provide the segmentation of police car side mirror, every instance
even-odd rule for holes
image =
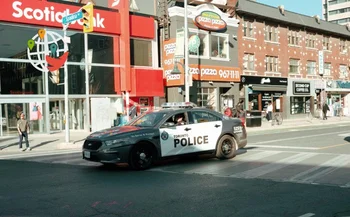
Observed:
[[[168,122],[164,123],[161,127],[162,128],[166,128],[175,126],[176,125],[172,122]]]

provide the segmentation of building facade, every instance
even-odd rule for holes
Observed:
[[[238,43],[236,38],[238,26],[238,20],[229,16],[214,5],[210,4],[202,4],[195,6],[189,4],[187,20],[189,35],[189,72],[191,75],[190,84],[190,101],[195,103],[200,106],[206,106],[220,112],[224,106],[229,106],[233,107],[239,100],[241,96],[238,84],[240,80],[240,69],[238,66]],[[171,24],[169,31],[170,39],[164,39],[162,47],[162,65],[164,69],[164,82],[166,89],[166,97],[168,101],[174,102],[185,101],[184,59],[183,40],[184,14],[184,7],[174,6],[168,9]]]
[[[322,8],[323,18],[327,21],[338,24],[345,25],[350,23],[350,2],[346,0],[322,0],[322,4],[323,6]]]
[[[350,56],[349,44],[350,36],[350,28],[321,20],[317,17],[310,17],[290,12],[281,7],[273,7],[251,1],[242,0],[237,3],[236,16],[240,21],[238,32],[238,64],[242,68],[241,89],[245,93],[246,109],[264,110],[268,101],[272,101],[274,105],[274,111],[281,111],[286,118],[293,118],[307,115],[310,111],[320,106],[323,102],[327,102],[331,109],[330,115],[334,115],[333,110],[339,102],[344,109],[344,114],[349,114],[350,89],[348,89]]]
[[[77,11],[84,5],[78,3],[63,1],[44,1],[4,0],[2,4],[2,12],[0,16],[0,29],[2,42],[0,46],[0,114],[1,120],[0,136],[16,133],[16,122],[20,112],[24,112],[30,121],[32,132],[50,132],[64,129],[66,119],[64,115],[65,71],[68,78],[69,104],[69,129],[93,131],[115,125],[118,113],[135,102],[145,110],[159,103],[159,98],[164,96],[163,80],[163,70],[158,67],[158,47],[157,24],[153,16],[134,13],[129,13],[129,6],[122,3],[113,6],[114,1],[109,1],[109,7],[94,6],[94,32],[83,34],[82,25],[80,21],[72,23],[67,29],[65,38],[62,28],[62,17]],[[67,68],[62,67],[57,70],[46,73],[43,68],[48,67],[44,61],[49,50],[52,58],[61,57],[64,46],[68,46]],[[44,39],[37,30],[44,30],[46,34]]]

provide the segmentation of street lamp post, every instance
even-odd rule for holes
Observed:
[[[185,102],[190,102],[189,83],[189,77],[188,62],[189,58],[188,45],[188,24],[187,20],[188,10],[187,5],[188,7],[188,1],[186,0],[184,0],[184,36],[185,40],[184,40],[185,64],[184,71],[186,72],[184,73],[185,79]]]

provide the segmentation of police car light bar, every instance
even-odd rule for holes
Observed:
[[[190,108],[197,107],[197,105],[193,103],[189,102],[166,102],[168,103],[163,103],[161,107],[164,108]]]

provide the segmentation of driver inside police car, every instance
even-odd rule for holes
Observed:
[[[181,114],[179,114],[175,115],[175,123],[176,121],[175,125],[185,125],[185,121],[184,120],[185,118],[183,113]]]

